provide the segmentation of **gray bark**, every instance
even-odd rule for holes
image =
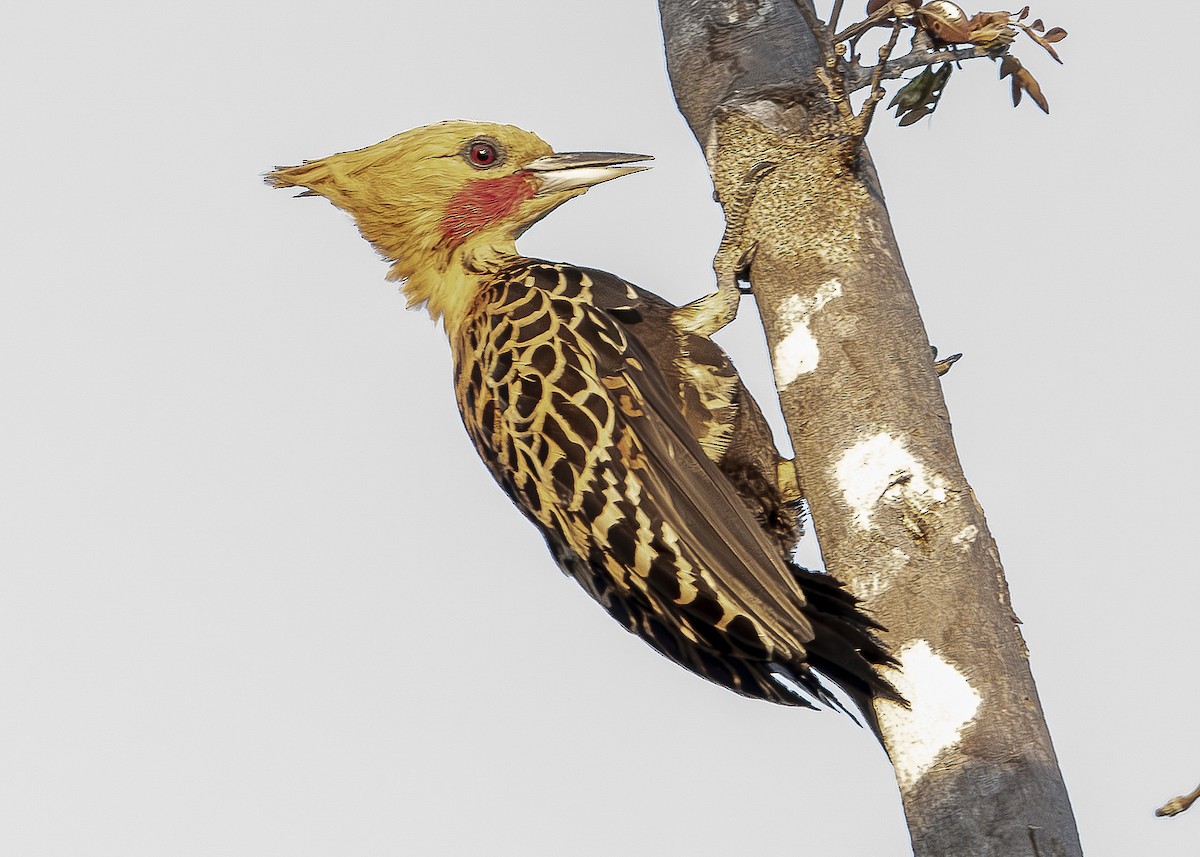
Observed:
[[[815,40],[790,0],[659,0],[669,69],[678,105],[704,148],[720,198],[730,199],[746,171],[763,160],[778,164],[764,179],[746,220],[747,237],[759,242],[750,277],[764,323],[801,483],[828,570],[845,581],[888,630],[883,636],[902,666],[892,678],[911,704],[909,711],[884,701],[876,705],[887,751],[893,762],[917,857],[1081,856],[1082,852],[1071,808],[1047,730],[995,544],[961,467],[926,335],[866,148],[847,136],[847,126],[814,74],[820,60]]]

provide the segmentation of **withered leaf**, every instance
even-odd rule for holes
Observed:
[[[1024,6],[1018,14],[1018,20],[1024,20],[1030,13],[1030,6]]]
[[[999,49],[1012,43],[1015,37],[1015,29],[1009,25],[1007,13],[982,13],[972,18],[968,40],[973,44],[979,45],[991,49]]]
[[[1049,53],[1055,60],[1061,64],[1063,62],[1048,40],[1044,36],[1040,35],[1032,30],[1027,28],[1025,31],[1027,35]],[[1064,31],[1062,36],[1058,37],[1053,41],[1057,41],[1066,36]]]
[[[1000,75],[1001,79],[1011,75],[1012,99],[1014,107],[1020,104],[1023,93],[1028,93],[1031,99],[1046,113],[1050,113],[1047,99],[1042,92],[1039,84],[1030,72],[1024,68],[1018,59],[1010,55],[1005,56],[1001,64]]]
[[[972,30],[992,25],[1005,25],[1008,23],[1010,16],[1008,12],[980,12],[970,18],[969,25]]]
[[[1043,38],[1048,42],[1058,42],[1065,38],[1069,34],[1063,28],[1055,27],[1044,34]]]
[[[1044,30],[1044,24],[1041,18],[1037,18],[1030,26],[1034,29],[1040,31]]]
[[[925,116],[933,113],[933,108],[923,105],[907,113],[899,120],[898,125],[902,127],[911,125],[918,121]]]
[[[1014,83],[1019,80],[1022,88],[1024,89],[1044,113],[1049,114],[1050,111],[1048,103],[1037,81],[1028,70],[1023,68],[1014,75]]]

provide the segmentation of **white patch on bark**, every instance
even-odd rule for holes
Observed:
[[[965,527],[951,539],[951,543],[963,551],[968,551],[977,538],[979,530],[977,526],[972,524]]]
[[[926,468],[907,450],[903,441],[883,431],[849,448],[837,463],[835,473],[845,501],[853,509],[855,524],[864,529],[871,529],[871,517],[877,505],[882,501],[894,502],[901,501],[906,505],[905,525],[917,525],[918,521],[908,519],[922,516],[934,506],[947,502],[946,481],[941,475]]]
[[[897,576],[906,571],[910,556],[899,548],[892,548],[888,556],[872,562],[869,574],[858,575],[848,586],[854,596],[864,601],[869,601],[879,596],[889,588],[892,582]]]
[[[842,295],[842,284],[836,279],[831,279],[820,285],[811,297],[791,295],[780,305],[778,314],[783,328],[787,332],[776,347],[774,357],[775,376],[777,387],[782,391],[801,375],[814,371],[819,364],[820,354],[818,344],[809,327],[809,319],[832,300]]]
[[[899,652],[900,670],[888,670],[888,677],[910,705],[909,710],[887,701],[879,704],[878,714],[901,790],[908,791],[931,769],[945,752],[958,745],[964,730],[973,722],[982,698],[961,672],[932,649],[927,640],[919,639],[908,644]]]
[[[723,7],[719,7],[727,24],[731,26],[737,25],[750,26],[760,23],[773,11],[774,5],[772,0],[759,0],[754,5],[751,15],[746,12],[751,11],[745,8],[747,4],[723,4]]]
[[[811,333],[806,318],[796,323],[785,338],[779,342],[776,348],[774,364],[777,385],[780,390],[784,390],[802,374],[806,374],[816,369],[819,362],[820,354],[818,343]]]

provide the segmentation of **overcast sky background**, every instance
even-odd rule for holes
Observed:
[[[605,268],[681,302],[708,291],[721,222],[702,157],[670,96],[655,5],[649,1],[399,2],[67,2],[8,8],[0,64],[0,228],[0,853],[17,857],[295,857],[339,855],[907,855],[897,787],[883,753],[847,718],[752,703],[684,673],[626,634],[555,568],[542,544],[478,463],[454,409],[445,336],[422,314],[408,313],[384,266],[339,211],[261,185],[263,170],[369,144],[411,127],[448,118],[489,119],[531,128],[560,150],[644,151],[657,156],[654,170],[603,186],[565,207],[521,240],[525,253]],[[1012,105],[990,62],[956,73],[936,118],[903,130],[882,119],[870,136],[899,240],[933,342],[967,355],[944,382],[962,460],[997,538],[1088,855],[1194,857],[1200,844],[1200,808],[1174,820],[1154,819],[1152,809],[1200,780],[1196,689],[1197,341],[1195,98],[1193,62],[1165,40],[1192,25],[1193,4],[1153,3],[1154,21],[1124,30],[1123,6],[1043,0],[1033,13],[1069,30],[1060,68],[1018,43],[1051,100],[1054,115]],[[750,301],[723,341],[759,391],[771,389],[761,334]]]

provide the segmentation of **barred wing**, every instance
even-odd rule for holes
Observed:
[[[762,529],[716,465],[707,457],[681,414],[678,398],[638,341],[624,333],[621,323],[591,303],[587,275],[573,267],[533,265],[518,272],[489,295],[458,347],[459,400],[465,423],[483,459],[515,502],[577,561],[562,563],[594,595],[599,589],[615,592],[656,617],[688,642],[717,653],[758,661],[802,663],[815,631],[803,611],[806,599],[776,541]]]

